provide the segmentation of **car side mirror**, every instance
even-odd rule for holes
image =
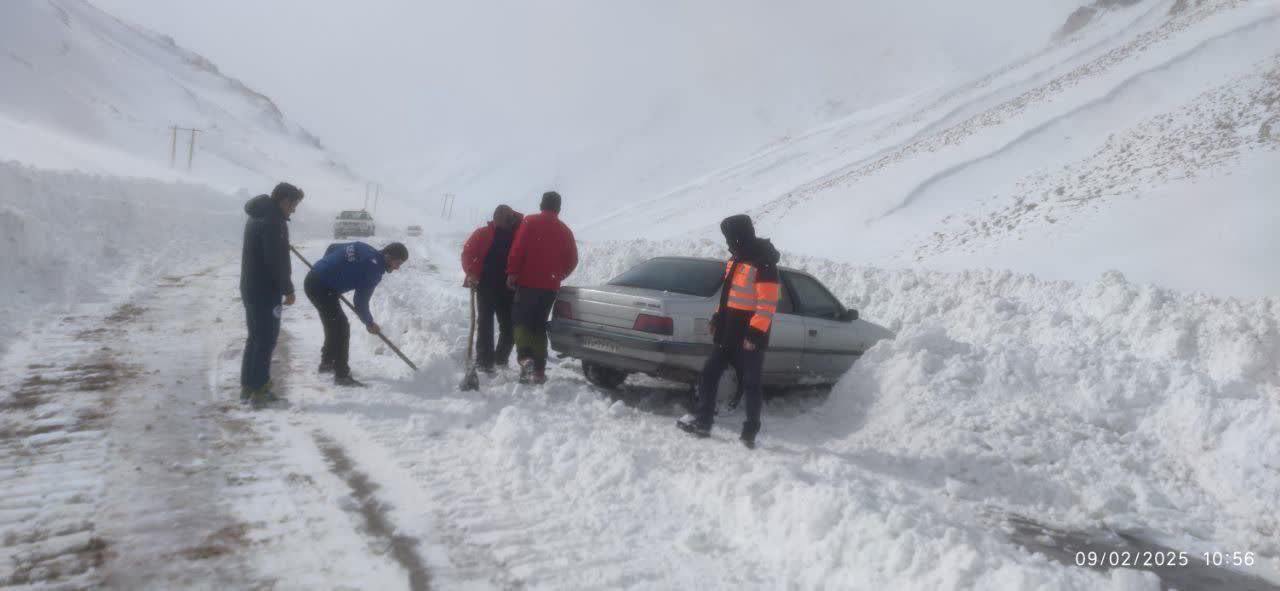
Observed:
[[[843,313],[839,319],[843,322],[852,322],[858,320],[859,314],[856,309],[846,309]]]

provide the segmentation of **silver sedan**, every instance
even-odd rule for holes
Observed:
[[[604,388],[618,388],[630,373],[641,373],[694,385],[713,346],[708,323],[718,303],[724,268],[723,261],[702,258],[660,257],[647,260],[605,284],[591,287],[564,287],[559,292],[548,331],[552,347],[562,355],[581,359],[587,380]],[[859,319],[857,311],[845,308],[816,278],[802,271],[780,267],[782,294],[773,323],[762,377],[764,385],[776,387],[835,383],[870,346],[893,335],[887,328]]]

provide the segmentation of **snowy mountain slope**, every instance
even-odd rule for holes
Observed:
[[[1058,184],[1067,199],[1080,199],[1073,186],[1089,179],[1091,166],[1108,166],[1112,177],[1145,167],[1143,160],[1174,147],[1165,137],[1176,136],[1174,125],[1261,138],[1260,127],[1274,115],[1270,65],[1280,50],[1280,8],[1273,2],[1215,1],[1173,11],[1170,2],[1147,2],[1108,12],[1102,20],[1047,49],[964,86],[936,95],[911,97],[842,120],[777,145],[736,166],[712,174],[671,193],[586,225],[584,236],[625,236],[628,228],[644,227],[648,236],[706,235],[721,216],[746,210],[754,213],[765,231],[790,248],[844,259],[896,264],[930,263],[930,257],[959,240],[945,237],[978,233],[986,241],[982,227],[1007,229],[1009,215],[989,212],[1043,199],[1042,176],[1083,178]],[[1198,169],[1230,170],[1241,162],[1227,141],[1186,143],[1186,157]],[[1151,181],[1116,185],[1109,192],[1135,196],[1177,176],[1165,166],[1150,168]],[[1128,133],[1125,163],[1087,159]],[[1086,264],[1072,268],[1065,277],[1094,277],[1106,268]],[[1248,111],[1221,117],[1231,107],[1219,100],[1244,100]],[[1187,285],[1186,279],[1150,273],[1141,278]],[[1162,137],[1142,128],[1162,119],[1168,129]],[[1039,270],[1022,256],[1020,270]],[[964,264],[958,255],[948,260],[948,268]],[[687,216],[691,203],[705,215]],[[1260,138],[1245,144],[1272,146]],[[1193,288],[1216,289],[1202,281]],[[1229,288],[1228,293],[1257,293]]]
[[[221,187],[261,191],[281,179],[292,179],[301,186],[312,188],[313,204],[334,208],[352,205],[337,198],[336,192],[350,199],[364,184],[309,132],[287,119],[272,100],[220,72],[211,62],[174,44],[173,40],[124,23],[81,0],[18,0],[0,5],[0,79],[6,80],[0,96],[0,157],[47,168],[162,178],[185,177],[190,136],[181,132],[177,142],[177,171],[169,170],[172,145],[171,126],[198,128],[193,177]]]

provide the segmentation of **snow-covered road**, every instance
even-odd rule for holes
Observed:
[[[7,385],[0,428],[0,478],[5,490],[0,511],[0,588],[228,589],[233,588],[396,588],[406,581],[400,564],[382,552],[375,532],[365,532],[349,486],[296,417],[287,413],[247,413],[230,396],[238,377],[242,311],[234,297],[239,265],[222,265],[190,275],[166,277],[112,306],[83,306],[9,352],[0,371]],[[289,359],[292,343],[286,332],[280,351],[283,362]],[[288,380],[283,365],[277,374]]]
[[[410,240],[411,265],[386,278],[375,297],[375,316],[423,370],[414,375],[370,334],[354,334],[353,368],[369,389],[336,389],[314,371],[322,335],[314,310],[304,301],[286,311],[275,375],[290,407],[251,413],[234,404],[243,327],[233,258],[195,274],[167,277],[108,307],[83,307],[6,355],[0,460],[7,495],[0,506],[1,587],[191,588],[791,588],[1042,589],[1277,588],[1274,516],[1260,513],[1277,478],[1269,464],[1232,444],[1232,431],[1248,430],[1264,454],[1275,438],[1265,403],[1233,375],[1242,362],[1267,392],[1269,366],[1215,325],[1274,316],[1272,309],[1196,301],[1204,316],[1184,319],[1184,296],[1129,286],[1112,277],[1091,289],[997,274],[978,276],[860,271],[813,259],[790,260],[826,278],[839,295],[901,331],[900,339],[876,348],[832,393],[775,399],[767,408],[760,450],[747,451],[733,441],[738,417],[724,417],[711,441],[690,440],[672,427],[685,392],[676,386],[638,379],[611,395],[588,386],[572,360],[553,367],[546,387],[519,386],[508,371],[474,394],[456,391],[466,333],[465,300],[453,263],[459,236]],[[719,246],[703,243],[587,245],[580,281],[594,281],[662,248],[713,254]],[[1075,550],[1135,552],[1169,548],[1188,552],[1190,565],[1174,569],[1090,569],[1074,566]],[[1151,298],[1205,350],[1141,351],[1135,323]],[[1202,550],[1253,552],[1253,566],[1233,570],[1199,564]],[[1201,435],[1195,469],[1173,455],[1192,442]],[[1082,360],[1069,372],[1050,363],[1060,353]],[[1164,432],[1151,431],[1140,416],[1165,416]],[[1199,375],[1201,390],[1161,375]],[[1085,350],[1078,339],[1096,339],[1095,352]],[[325,243],[303,244],[312,257]]]

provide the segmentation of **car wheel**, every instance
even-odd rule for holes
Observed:
[[[598,387],[609,390],[614,390],[621,386],[626,380],[628,373],[623,371],[587,362],[583,362],[583,372],[588,382]]]

